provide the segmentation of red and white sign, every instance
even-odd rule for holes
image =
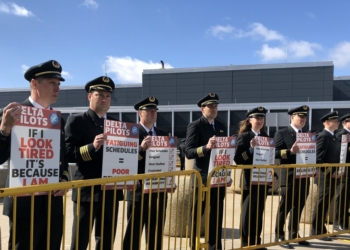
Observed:
[[[314,133],[297,133],[296,136],[296,141],[298,146],[300,150],[296,155],[296,164],[316,164],[316,134]],[[300,168],[296,168],[296,178],[300,178],[313,177],[316,175],[316,168],[314,167],[302,167]]]
[[[26,106],[22,106],[22,112],[20,118],[16,123],[11,132],[11,153],[9,175],[9,187],[15,187],[46,184],[55,183],[59,182],[60,172],[60,148],[61,126],[61,113],[58,111],[42,109]],[[48,194],[46,192],[39,194]]]
[[[146,152],[145,169],[145,173],[150,173],[171,172],[176,170],[177,137],[159,136],[152,136],[152,144]],[[174,191],[175,186],[176,188],[174,177],[157,177],[150,179],[145,179],[144,184],[144,193],[163,191]]]
[[[342,135],[341,142],[340,162],[341,163],[346,163],[347,154],[348,150],[349,134],[344,134],[346,135]],[[345,172],[345,167],[339,167],[338,171],[338,175],[343,175]]]
[[[257,143],[254,148],[253,161],[253,165],[273,165],[275,162],[275,143],[273,138],[258,136],[255,137]],[[266,185],[264,184],[270,185],[273,180],[274,172],[272,168],[253,168],[251,171],[251,183],[253,184]]]
[[[126,176],[134,174],[137,174],[138,160],[139,136],[139,128],[137,124],[105,119],[104,124],[104,133],[107,134],[107,139],[104,145],[103,159],[102,172],[102,177],[105,178],[109,177]],[[110,184],[106,184],[106,189],[125,189],[124,183]],[[134,181],[127,181],[126,186],[128,188],[134,187]]]
[[[236,141],[237,141],[236,137],[216,137],[216,147],[211,149],[211,152],[209,165],[208,174],[210,174],[215,167],[226,165],[233,165],[234,156],[236,151]],[[232,181],[231,177],[232,169],[221,169],[220,171],[216,171],[212,173],[210,187],[214,187],[225,186],[225,185],[230,186]]]

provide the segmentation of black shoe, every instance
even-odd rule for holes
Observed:
[[[290,244],[288,242],[286,243],[282,243],[278,246],[288,249],[294,249],[294,247]],[[281,238],[279,239],[277,239],[276,242],[281,242],[285,240],[286,239]]]
[[[303,246],[307,246],[312,245],[307,241],[299,241],[298,244]]]
[[[259,248],[255,250],[269,250],[267,248],[263,247],[264,248]]]
[[[348,230],[348,228],[346,227],[341,226],[343,225],[334,225],[333,228],[335,231],[339,231]]]
[[[323,238],[318,238],[318,240],[327,241],[332,241],[332,238],[330,237],[321,237]]]

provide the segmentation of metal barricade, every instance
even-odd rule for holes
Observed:
[[[349,181],[346,177],[348,164],[329,164],[301,165],[251,165],[221,166],[214,169],[208,177],[207,186],[210,186],[211,179],[214,173],[221,170],[232,171],[232,188],[225,185],[226,193],[223,211],[224,218],[222,224],[222,249],[254,249],[283,244],[287,242],[294,243],[338,235],[350,232],[347,228],[349,224]],[[279,173],[272,184],[250,182],[244,189],[244,172],[248,173],[253,167],[258,171],[272,167],[275,173]],[[313,169],[317,170],[317,176],[304,178],[297,178],[296,173],[301,167],[311,173]],[[208,249],[210,235],[209,230],[214,222],[206,220],[205,242],[202,241],[201,245],[204,249]],[[211,193],[208,189],[204,189],[208,208]],[[342,168],[344,173],[337,176],[330,177],[329,173],[338,171]],[[316,231],[322,221],[327,230]],[[281,175],[282,170],[286,172],[290,171],[292,175],[285,175],[284,182]],[[333,225],[340,225],[346,229],[335,231]],[[324,194],[329,191],[329,195],[325,199],[321,198],[319,190]],[[293,227],[293,221],[297,221],[297,229],[289,231]],[[209,218],[209,210],[204,218]],[[328,182],[324,181],[326,177]]]
[[[110,178],[94,179],[24,187],[0,189],[0,197],[10,196],[14,198],[14,210],[15,212],[21,195],[28,194],[26,198],[30,200],[31,213],[29,234],[31,245],[34,241],[34,207],[39,204],[33,202],[36,198],[35,193],[48,192],[47,199],[49,208],[53,198],[52,193],[56,190],[64,189],[67,193],[63,197],[63,231],[60,249],[67,249],[72,243],[72,235],[75,235],[75,246],[78,247],[81,230],[86,230],[89,236],[86,249],[95,249],[98,240],[99,249],[107,249],[105,240],[110,233],[110,249],[190,249],[209,249],[209,244],[222,245],[222,249],[252,249],[321,238],[349,233],[348,229],[344,230],[349,224],[349,181],[346,177],[347,164],[321,164],[302,166],[308,169],[318,169],[318,176],[302,179],[296,177],[296,170],[301,165],[222,166],[215,168],[208,177],[208,181],[204,187],[199,171],[191,170],[163,173],[156,173]],[[267,167],[272,168],[278,177],[271,185],[267,183],[247,183],[246,188],[240,188],[245,185],[244,171],[251,171],[254,167],[259,172]],[[225,172],[231,171],[232,185],[223,184],[221,188],[210,188],[212,174],[220,170]],[[96,203],[84,200],[83,193],[88,191],[92,198],[96,188],[101,190],[100,211],[97,215],[94,210]],[[50,249],[51,229],[57,226],[52,224],[52,214],[48,208],[47,219],[47,236],[46,249]],[[73,220],[82,216],[80,207],[83,201],[87,211],[88,224],[80,224],[81,220],[77,219],[76,228],[72,228]],[[177,185],[165,191],[159,184],[166,179],[174,181]],[[148,191],[144,190],[141,184],[147,182],[159,183]],[[286,175],[284,181],[290,183],[287,188],[283,181],[280,171],[291,171],[294,175]],[[116,187],[121,185],[125,195],[118,201]],[[13,231],[16,231],[16,221],[21,220],[21,216],[13,214]],[[290,231],[289,221],[297,221],[297,230]],[[2,225],[3,242],[7,241],[6,229]],[[342,175],[334,176],[330,175],[342,169],[346,172]],[[74,203],[71,198],[73,187],[77,195]],[[12,245],[14,250],[16,234],[13,234]],[[220,231],[220,238],[210,236]],[[289,205],[284,204],[282,199],[290,201]],[[289,212],[290,207],[295,207],[294,213]],[[222,224],[220,215],[219,211],[222,211]],[[278,241],[282,233],[284,238]],[[93,220],[98,215],[99,221]],[[204,208],[206,212],[201,216]],[[334,224],[338,226],[335,231]]]
[[[194,202],[196,194],[192,189],[198,189],[198,194],[202,194],[202,187],[195,184],[201,182],[199,172],[192,170],[156,173],[110,178],[93,179],[32,186],[0,189],[0,197],[10,196],[14,198],[14,211],[17,211],[18,201],[24,193],[30,199],[31,212],[30,225],[30,249],[35,249],[33,245],[35,232],[34,228],[35,218],[33,211],[36,204],[34,200],[37,193],[48,192],[47,199],[49,208],[52,200],[52,192],[63,189],[67,192],[63,197],[63,231],[60,249],[68,249],[72,242],[73,229],[75,233],[75,246],[77,250],[81,230],[87,230],[89,236],[87,249],[95,249],[98,240],[99,249],[107,249],[103,240],[107,235],[111,234],[111,249],[150,249],[151,242],[161,242],[162,246],[155,244],[155,249],[165,249],[186,248],[191,240],[199,239],[199,229],[195,235],[190,235],[191,222],[195,215],[200,222],[200,213],[194,210]],[[89,224],[85,225],[78,224],[81,220],[77,219],[76,228],[72,228],[74,217],[81,218],[82,189],[89,189],[92,198],[96,187],[100,189],[102,194],[100,214],[96,215],[101,218],[99,223],[91,218],[97,217],[92,208],[96,205],[92,202],[85,202],[90,209],[87,215]],[[142,183],[146,181],[159,183],[165,179],[170,180],[176,183],[174,187],[167,190],[162,189],[159,184],[148,191],[136,192],[139,188],[143,189]],[[46,249],[50,249],[50,231],[56,225],[51,225],[52,215],[48,211],[47,218],[47,226],[45,230],[47,234],[47,240]],[[21,217],[14,213],[13,220],[12,249],[15,249],[17,222]],[[147,217],[146,227],[141,223],[136,223],[136,211],[141,211],[141,220]],[[125,242],[126,232],[129,225],[131,229],[131,244],[126,247]],[[119,202],[116,197],[116,186],[122,186],[124,195]],[[76,202],[71,201],[72,189],[76,189]],[[131,245],[135,242],[135,235],[139,235],[139,246]],[[154,220],[148,215],[152,213],[158,215],[163,212],[162,216],[156,216]],[[153,228],[161,233],[149,233]],[[104,211],[113,211],[107,216]],[[104,220],[105,217],[111,218],[111,221]],[[178,232],[179,228],[183,227],[184,231]],[[128,191],[132,198],[126,196]],[[171,232],[173,227],[177,234]],[[131,212],[128,216],[128,205]],[[103,223],[107,223],[110,228],[106,227]],[[120,209],[115,209],[118,203]],[[147,207],[148,214],[144,214]],[[112,196],[112,200],[107,199]],[[196,207],[200,210],[201,206]]]

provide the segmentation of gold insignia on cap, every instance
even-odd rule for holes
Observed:
[[[103,78],[102,76],[102,81],[106,83],[110,82],[110,81],[109,77],[104,76]]]
[[[308,106],[305,105],[304,107],[303,105],[303,109],[306,110],[308,109]]]
[[[210,98],[211,97],[215,97],[216,94],[214,93],[209,93]]]
[[[264,108],[262,107],[258,107],[259,112],[260,111],[263,111]]]
[[[151,102],[155,102],[155,98],[153,97],[149,97],[149,101]]]
[[[60,64],[56,61],[52,61],[52,65],[56,68],[60,68]]]
[[[336,114],[338,114],[338,111],[335,111]]]

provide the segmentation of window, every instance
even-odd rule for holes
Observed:
[[[312,124],[311,131],[314,132],[319,132],[323,130],[324,128],[322,121],[320,121],[320,118],[328,113],[332,112],[331,111],[331,109],[313,109],[312,112]]]
[[[177,136],[179,140],[186,138],[187,127],[190,122],[190,112],[174,112],[174,136]]]
[[[107,115],[113,117],[114,119],[119,120],[119,112],[117,113],[107,113]]]
[[[125,122],[136,123],[137,119],[136,121],[136,116],[139,115],[135,112],[125,112],[127,113],[122,113],[122,121]]]
[[[202,116],[202,112],[200,111],[196,111],[192,112],[192,121],[194,121],[198,119]]]
[[[157,115],[157,127],[163,130],[167,133],[170,134],[172,133],[172,113],[170,112],[158,112]]]
[[[239,129],[239,122],[246,119],[246,115],[247,111],[230,111],[230,116],[229,131],[229,135],[233,135],[236,134],[237,136]]]

